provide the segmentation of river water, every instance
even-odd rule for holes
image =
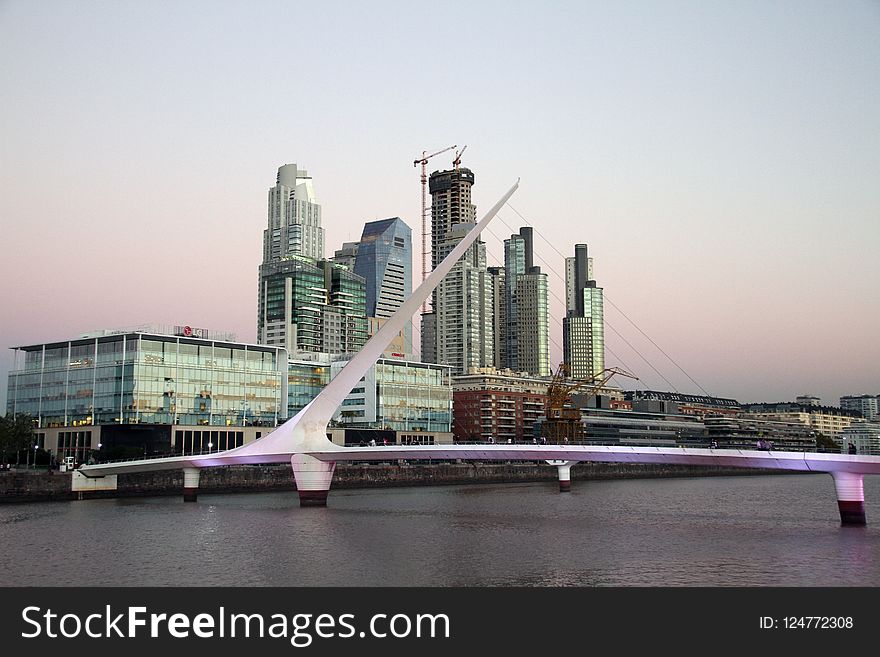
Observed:
[[[880,478],[865,477],[867,527],[840,527],[833,482],[829,475],[774,475],[572,482],[572,493],[560,494],[555,483],[473,485],[331,491],[328,508],[299,508],[296,493],[200,495],[198,504],[183,503],[181,497],[169,497],[0,505],[0,567],[7,585],[54,585],[425,586],[880,586]]]

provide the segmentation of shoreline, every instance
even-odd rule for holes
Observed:
[[[479,463],[377,464],[337,464],[330,490],[346,489],[532,482],[558,482],[556,467],[545,464],[523,463]],[[183,472],[176,470],[118,475],[118,489],[113,491],[93,491],[80,493],[71,491],[71,474],[56,472],[0,472],[0,504],[53,501],[183,495]],[[750,468],[585,462],[572,467],[571,480],[647,479],[677,477],[738,476],[783,474],[787,471]],[[273,465],[233,466],[203,469],[199,489],[200,494],[217,494],[280,491],[297,491],[290,465]]]

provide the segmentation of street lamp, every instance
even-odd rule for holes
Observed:
[[[213,445],[213,443],[211,442],[208,443],[209,453],[210,453],[212,449]]]
[[[35,443],[34,446],[34,469],[36,469],[36,460],[37,450],[39,449],[39,445]]]

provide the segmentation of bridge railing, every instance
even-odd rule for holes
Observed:
[[[759,450],[779,452],[842,453],[842,448],[834,449],[812,446],[781,444],[777,445],[772,441],[763,441],[762,446],[756,441],[742,440],[738,439],[729,441],[695,440],[671,441],[650,439],[622,441],[611,439],[588,439],[564,441],[515,440],[511,439],[494,441],[455,441],[453,445],[512,446],[529,446],[552,445],[641,447],[696,448],[719,450]],[[155,460],[164,458],[219,453],[220,450],[203,451],[186,454],[171,452],[149,454],[141,458],[97,459],[79,465],[86,465]],[[345,446],[354,449],[374,446],[366,444]],[[411,445],[392,444],[387,447],[407,447]],[[443,445],[433,445],[438,448]]]

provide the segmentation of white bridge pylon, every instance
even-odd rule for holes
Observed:
[[[327,437],[328,424],[337,408],[397,335],[420,309],[422,304],[518,188],[518,180],[467,234],[414,292],[339,373],[305,408],[267,435],[247,445],[222,452],[81,466],[78,472],[87,477],[176,469],[184,470],[184,500],[196,501],[200,468],[244,464],[291,463],[302,506],[325,506],[336,462],[446,459],[488,461],[547,461],[558,469],[561,492],[570,490],[570,467],[580,461],[615,462],[719,466],[821,472],[830,473],[834,478],[842,524],[865,525],[862,477],[866,474],[880,474],[880,457],[842,454],[687,448],[572,445],[445,445],[361,447],[346,448],[331,442]]]

